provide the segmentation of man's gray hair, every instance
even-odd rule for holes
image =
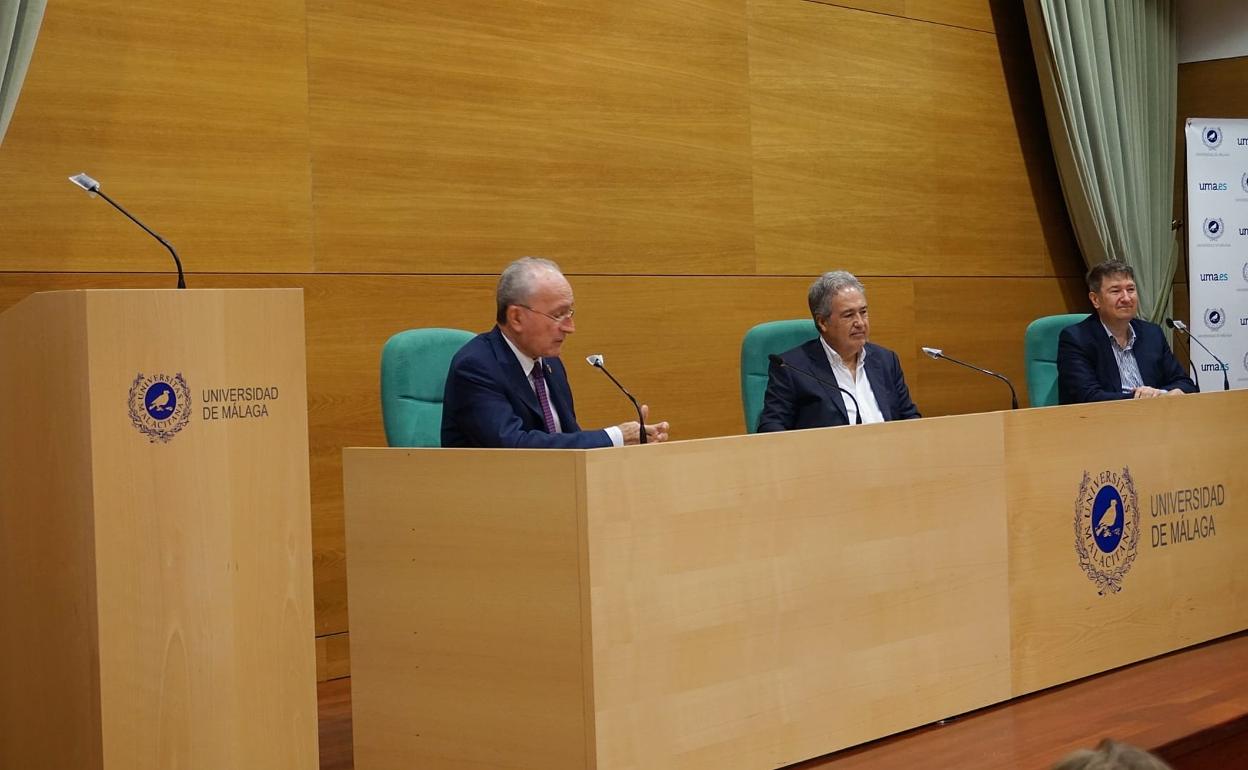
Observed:
[[[526,304],[534,292],[536,280],[541,274],[551,272],[562,275],[560,267],[553,261],[537,257],[523,257],[514,261],[503,270],[498,281],[496,297],[496,320],[500,325],[506,323],[506,311],[509,306]]]
[[[813,318],[817,320],[828,318],[832,298],[842,291],[853,289],[865,294],[865,289],[862,283],[853,275],[847,271],[839,270],[824,273],[813,282],[808,293],[808,305]]]

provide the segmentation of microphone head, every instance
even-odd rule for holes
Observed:
[[[1165,325],[1169,328],[1173,329],[1176,328],[1174,320],[1172,318],[1166,317],[1164,320]]]
[[[929,347],[922,347],[922,351],[929,356],[934,359],[940,359],[943,355],[943,350]]]
[[[601,368],[604,364],[604,356],[601,354],[592,354],[586,357],[586,361],[592,366]]]
[[[99,190],[100,186],[99,182],[88,175],[84,172],[79,173],[68,177],[71,182],[89,193],[93,193]]]
[[[782,367],[785,365],[783,359],[777,354],[773,353],[768,355],[768,359],[771,363]]]

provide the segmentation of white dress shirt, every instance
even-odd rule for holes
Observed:
[[[862,424],[885,422],[865,370],[865,360],[868,351],[865,345],[859,355],[855,371],[853,375],[839,354],[820,336],[821,342],[838,385],[854,395],[862,412]],[[854,406],[853,401],[842,395],[850,425],[856,423],[858,410]]]

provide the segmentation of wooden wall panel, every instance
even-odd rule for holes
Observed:
[[[1050,251],[1029,178],[1028,163],[1014,118],[996,35],[825,5],[779,0],[751,0],[750,56],[755,185],[756,237],[759,273],[814,273],[833,262],[856,272],[898,275],[1052,275]]]
[[[915,323],[921,346],[940,348],[953,357],[1005,375],[1012,381],[1022,408],[1028,406],[1023,345],[1025,327],[1037,317],[1072,312],[1092,312],[1081,277],[1057,279],[936,279],[916,281]],[[955,364],[922,356],[917,369],[908,378],[913,391],[923,396],[920,406],[925,415],[956,414],[1009,409],[1009,390],[1005,384]]]
[[[255,3],[230,0],[214,3],[140,1],[118,6],[74,0],[49,4],[21,96],[0,156],[0,270],[165,270],[171,260],[165,250],[101,200],[91,200],[65,178],[84,169],[101,182],[103,190],[175,245],[188,269],[227,271],[300,271],[312,268],[304,0]]]
[[[518,254],[539,253],[557,259],[571,271],[617,273],[753,273],[746,45],[743,0],[647,0],[629,3],[507,2],[354,3],[312,0],[309,15],[318,269],[332,271],[491,273]]]
[[[1178,75],[1178,117],[1181,122],[1188,117],[1212,117],[1241,118],[1248,117],[1248,93],[1243,86],[1248,78],[1248,57],[1180,64]]]
[[[379,348],[395,331],[428,324],[482,330],[491,324],[494,275],[524,252],[554,257],[569,271],[578,297],[578,329],[565,354],[583,423],[598,426],[628,418],[627,401],[579,359],[594,351],[684,439],[742,433],[738,366],[740,338],[756,322],[806,316],[805,291],[814,274],[839,267],[857,271],[868,286],[874,340],[896,350],[924,415],[999,408],[1000,385],[919,356],[923,343],[1021,375],[1021,326],[1036,315],[1071,309],[1068,277],[1082,273],[1052,167],[1021,13],[980,1],[882,0],[821,4],[797,0],[643,0],[637,3],[504,1],[280,0],[267,6],[140,2],[125,14],[107,13],[85,0],[66,0],[49,8],[26,86],[0,156],[0,309],[34,291],[59,288],[172,286],[166,254],[108,206],[75,190],[63,177],[85,169],[180,248],[193,286],[299,286],[306,291],[315,591],[322,677],[345,672],[347,617],[342,512],[341,448],[384,443],[377,397]]]
[[[990,10],[991,0],[810,0],[814,2],[928,22],[989,32],[993,31],[992,15]]]

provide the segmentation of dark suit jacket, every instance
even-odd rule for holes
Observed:
[[[1122,393],[1120,375],[1109,337],[1097,314],[1093,313],[1088,318],[1061,331],[1058,349],[1059,404],[1081,403],[1132,398],[1132,393]],[[1139,319],[1130,321],[1136,335],[1133,351],[1144,385],[1165,390],[1178,389],[1188,393],[1198,392],[1198,388],[1183,370],[1173,355],[1159,326]]]
[[[766,432],[850,424],[844,398],[840,390],[773,362],[769,368],[769,378],[757,432]],[[886,348],[866,343],[865,373],[885,421],[917,418],[921,416],[910,397],[897,355]],[[836,380],[819,337],[784,353],[781,357],[787,364],[811,372],[830,383]]]
[[[592,448],[613,446],[609,435],[603,430],[581,431],[575,417],[573,399],[564,367],[558,358],[542,358],[547,367],[546,382],[551,406],[558,415],[562,433],[551,434],[546,431],[542,412],[528,377],[499,329],[495,328],[469,341],[452,359],[444,393],[441,439],[444,447],[526,448]]]

